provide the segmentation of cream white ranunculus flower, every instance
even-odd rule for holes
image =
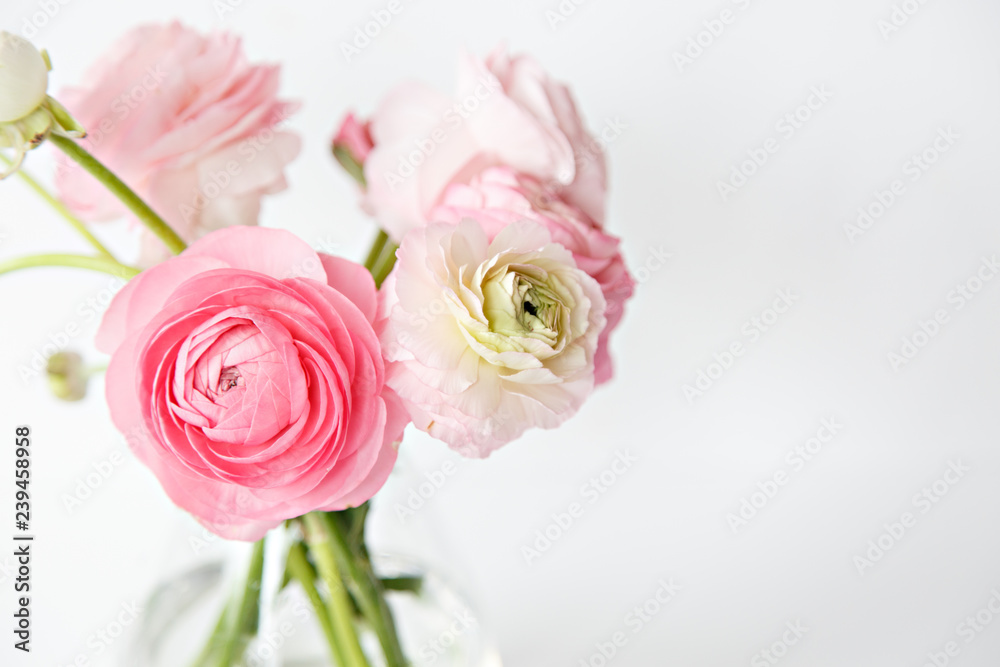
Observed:
[[[599,284],[577,266],[570,251],[553,241],[547,229],[535,222],[523,221],[504,226],[467,219],[456,225],[437,223],[405,235],[395,269],[381,290],[382,341],[388,363],[387,383],[404,400],[416,425],[467,457],[484,457],[532,427],[554,428],[573,415],[594,388],[594,360],[599,337],[605,325],[605,301]]]
[[[8,32],[0,32],[0,124],[20,120],[36,110],[45,101],[48,85],[48,67],[44,57],[28,40]]]

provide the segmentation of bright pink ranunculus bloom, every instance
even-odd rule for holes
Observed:
[[[382,350],[373,326],[376,315],[376,291],[370,274],[358,264],[316,252],[289,232],[255,227],[233,227],[211,233],[189,247],[185,252],[141,273],[116,295],[103,319],[96,343],[112,356],[105,384],[112,420],[128,438],[136,455],[153,471],[172,500],[214,532],[230,539],[256,540],[284,520],[315,510],[338,510],[364,503],[383,485],[395,461],[397,444],[408,419],[396,395],[386,386]]]

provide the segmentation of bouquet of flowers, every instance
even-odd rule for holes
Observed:
[[[276,528],[292,536],[281,555],[286,585],[300,585],[313,607],[335,666],[408,665],[385,592],[392,586],[375,573],[363,530],[369,505],[393,469],[408,424],[467,456],[483,458],[532,428],[554,428],[576,413],[593,389],[613,376],[609,340],[634,286],[615,238],[604,229],[606,166],[602,146],[587,131],[568,88],[552,80],[534,60],[498,49],[484,59],[463,55],[454,95],[412,83],[392,90],[367,121],[348,113],[332,143],[333,156],[358,183],[360,202],[380,228],[364,264],[316,251],[289,231],[257,227],[262,198],[286,188],[282,170],[300,151],[300,139],[283,125],[299,106],[279,98],[279,67],[248,64],[239,39],[227,34],[202,35],[177,23],[137,27],[117,42],[77,87],[48,96],[49,56],[22,38],[0,32],[0,138],[5,176],[20,175],[95,248],[91,255],[49,253],[0,262],[0,272],[56,265],[105,272],[128,280],[104,313],[95,344],[110,356],[104,383],[112,420],[173,502],[221,538],[255,542],[245,582],[225,607],[198,665],[240,665],[264,610],[260,599],[265,543]],[[126,263],[99,241],[96,222],[124,217],[134,220],[142,238],[140,256]],[[86,383],[80,357],[63,351],[49,359],[49,374],[59,397],[81,399]],[[52,193],[22,169],[25,155],[45,142],[63,153]],[[361,629],[373,631],[378,645],[361,647]]]

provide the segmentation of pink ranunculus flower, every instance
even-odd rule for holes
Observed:
[[[467,185],[454,184],[447,189],[439,205],[429,214],[433,221],[456,223],[467,217],[474,217],[483,224],[492,223],[493,234],[504,226],[527,218],[545,226],[555,242],[561,244],[572,252],[577,265],[600,284],[607,305],[605,315],[608,322],[601,334],[595,359],[595,378],[598,385],[610,380],[614,372],[609,349],[609,336],[621,321],[626,301],[632,296],[635,283],[626,266],[619,247],[619,239],[608,234],[591,218],[579,208],[562,200],[557,192],[534,178],[502,166],[484,170]]]
[[[606,169],[603,149],[587,131],[568,87],[552,80],[536,61],[526,56],[509,57],[501,47],[483,61],[466,54],[460,62],[457,92],[451,97],[419,84],[403,84],[388,94],[370,121],[374,147],[364,164],[368,186],[365,204],[397,242],[409,230],[428,223],[428,215],[451,183],[464,183],[489,166],[506,166],[555,186],[565,200],[581,209],[593,220],[603,225],[606,187]]]
[[[286,187],[283,170],[300,151],[300,138],[278,127],[297,107],[278,98],[280,67],[248,64],[239,38],[225,33],[206,36],[178,24],[140,26],[127,33],[87,73],[84,86],[66,89],[59,98],[90,133],[84,145],[152,206],[188,243],[215,229],[235,225],[257,225],[263,195],[279,192]],[[58,191],[71,210],[87,221],[105,221],[128,214],[123,205],[78,165],[61,162],[57,177]],[[165,246],[149,232],[144,235],[141,264],[146,267],[169,256]]]
[[[526,220],[505,226],[493,235],[491,224],[468,218],[456,224],[435,223],[404,236],[395,269],[382,287],[378,328],[388,362],[387,383],[404,401],[416,426],[468,457],[484,457],[532,427],[554,428],[574,414],[594,387],[595,359],[599,337],[605,326],[605,301],[598,283],[577,266],[570,251],[554,242],[545,226]]]
[[[116,295],[104,317],[97,338],[98,347],[112,356],[105,383],[112,420],[122,432],[131,435],[131,448],[159,479],[170,498],[212,531],[229,539],[256,540],[282,521],[315,510],[339,510],[364,503],[383,485],[396,459],[396,445],[408,420],[404,407],[386,385],[382,351],[374,328],[377,294],[370,274],[358,264],[316,252],[287,231],[250,227],[233,227],[208,234],[179,255],[141,273]]]

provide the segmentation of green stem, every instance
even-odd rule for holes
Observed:
[[[389,239],[388,235],[384,230],[380,229],[374,241],[363,266],[371,271],[381,255],[384,248]]]
[[[155,212],[127,185],[92,155],[72,139],[53,133],[48,139],[99,181],[142,221],[174,254],[178,254],[186,248],[186,244],[168,224]]]
[[[139,274],[141,270],[106,258],[69,254],[42,254],[10,259],[0,263],[0,274],[26,268],[52,266],[69,267],[87,269],[107,273],[125,279],[130,279]]]
[[[326,638],[332,655],[337,666],[342,667],[346,664],[337,635],[328,611],[323,600],[316,587],[316,578],[312,567],[308,561],[305,548],[301,542],[295,542],[290,550],[287,562],[287,567],[291,574],[300,584],[309,598],[317,615],[321,627]]]
[[[363,163],[360,161],[344,147],[339,145],[333,145],[333,154],[337,161],[345,170],[359,185],[362,189],[366,188],[366,179],[364,173]]]
[[[380,257],[375,263],[371,271],[377,288],[379,288],[391,272],[396,262],[396,252],[399,246],[393,242],[389,241],[383,248]]]
[[[250,566],[233,624],[230,629],[230,634],[224,646],[217,664],[220,667],[230,667],[235,664],[243,650],[245,641],[248,635],[252,635],[256,625],[256,616],[259,611],[259,602],[264,556],[264,539],[255,543],[252,554]]]
[[[84,239],[94,247],[101,256],[112,261],[117,261],[113,254],[88,230],[85,224],[79,219],[56,197],[22,168],[18,171],[18,175],[22,178],[29,187],[45,201],[79,233]],[[12,164],[6,157],[0,155],[0,159],[7,164]]]
[[[108,363],[103,363],[85,367],[83,370],[85,376],[90,377],[106,372],[108,368]]]
[[[338,563],[346,570],[352,590],[362,613],[375,630],[385,655],[388,667],[405,667],[406,663],[399,641],[393,618],[385,599],[381,583],[375,576],[367,562],[363,562],[351,551],[346,535],[337,518],[328,513],[322,513],[322,520],[331,537]]]
[[[221,642],[225,630],[228,626],[230,611],[230,606],[227,602],[221,613],[214,629],[199,655],[192,664],[192,667],[204,667],[215,652]]]
[[[422,590],[423,582],[423,578],[419,576],[399,576],[397,577],[388,577],[380,578],[381,586],[386,591],[407,592],[419,595]]]
[[[354,624],[351,603],[343,584],[330,534],[322,512],[312,512],[303,516],[307,543],[312,553],[319,572],[326,585],[328,594],[329,609],[345,658],[345,667],[370,667],[367,659],[361,649]]]

